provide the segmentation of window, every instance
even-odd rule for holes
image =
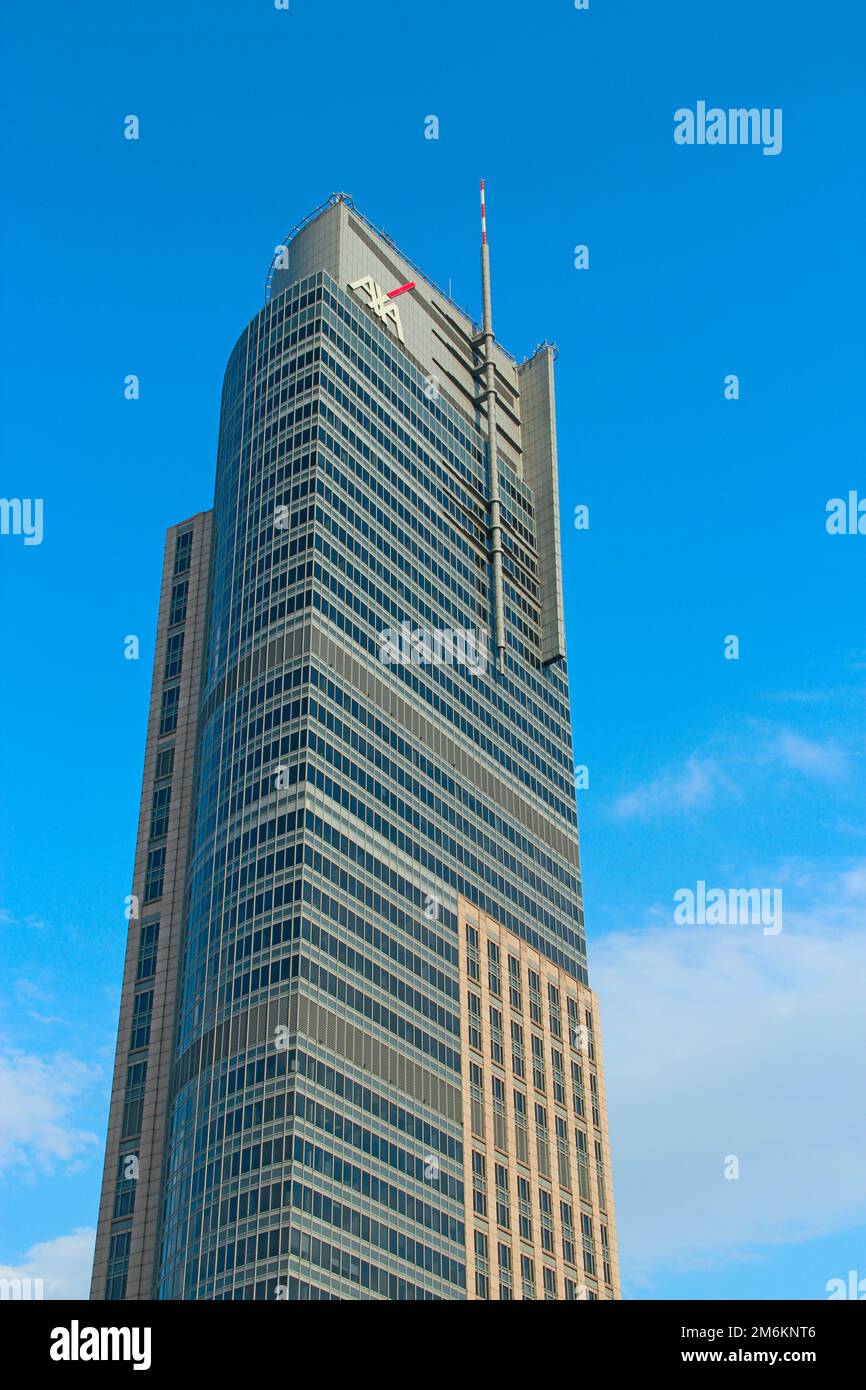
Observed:
[[[470,1086],[471,1120],[472,1132],[479,1137],[484,1138],[484,1105],[483,1072],[481,1067],[474,1063],[470,1063]]]
[[[511,1023],[512,1066],[515,1076],[522,1080],[525,1076],[525,1061],[523,1027],[512,1018]]]
[[[184,642],[184,633],[182,631],[169,636],[167,640],[164,676],[166,680],[176,678],[181,674]]]
[[[186,616],[189,581],[183,580],[174,584],[172,590],[169,615],[169,625],[174,626],[184,621]]]
[[[113,1219],[129,1217],[133,1214],[134,1210],[137,1181],[134,1176],[126,1176],[130,1166],[129,1160],[138,1160],[138,1153],[134,1151],[120,1153],[118,1165],[113,1213]]]
[[[476,1282],[476,1295],[480,1298],[485,1299],[489,1298],[489,1275],[488,1238],[484,1232],[476,1230],[474,1238],[475,1250]]]
[[[608,1228],[603,1223],[600,1228],[603,1263],[603,1271],[605,1284],[612,1285]]]
[[[168,831],[169,813],[171,797],[171,787],[169,783],[155,789],[153,796],[152,810],[150,828],[150,840],[157,839],[166,835]]]
[[[499,1295],[501,1300],[509,1301],[513,1299],[513,1280],[512,1253],[509,1245],[499,1242],[498,1247],[499,1279]]]
[[[174,575],[177,576],[188,571],[190,567],[193,532],[190,530],[178,535],[176,539],[174,569]]]
[[[568,1145],[567,1122],[562,1118],[556,1115],[555,1123],[559,1182],[561,1186],[568,1189],[571,1185]]]
[[[174,762],[174,745],[161,749],[157,753],[155,776],[156,780],[167,778],[172,774]]]
[[[161,897],[163,891],[165,858],[166,852],[165,845],[158,848],[148,851],[144,893],[144,901],[148,902]]]
[[[554,1099],[557,1104],[565,1106],[566,1102],[565,1095],[565,1080],[563,1052],[553,1047],[551,1051]]]
[[[486,1160],[484,1155],[473,1149],[472,1156],[473,1190],[473,1209],[476,1214],[487,1217],[486,1181]]]
[[[596,1266],[594,1246],[592,1218],[585,1213],[581,1213],[581,1224],[583,1240],[583,1260],[584,1270],[591,1275],[596,1275]]]
[[[550,1176],[550,1158],[548,1120],[546,1106],[536,1103],[535,1107],[537,1152],[539,1172],[544,1176]]]
[[[512,1008],[517,1011],[522,1011],[521,983],[519,959],[509,954],[508,959],[509,981],[509,999]]]
[[[136,981],[140,982],[150,978],[155,974],[155,965],[157,953],[159,932],[159,919],[142,925],[139,941]]]
[[[488,976],[490,993],[497,997],[501,997],[501,962],[500,949],[497,943],[488,938]]]
[[[506,1229],[510,1229],[509,1173],[505,1165],[497,1163],[495,1167],[496,1211],[496,1220],[498,1225]]]
[[[596,1176],[600,1211],[606,1211],[606,1192],[603,1155],[602,1144],[597,1139],[594,1143],[596,1167]]]
[[[560,996],[558,988],[548,981],[548,993],[550,1025],[552,1035],[557,1038],[562,1038],[562,1026]]]
[[[524,1093],[516,1089],[513,1091],[515,1110],[515,1126],[516,1154],[519,1161],[528,1164],[528,1126],[526,1097]]]
[[[468,991],[467,1000],[469,1027],[469,1046],[478,1051],[482,1051],[481,1016],[481,1001],[480,996]]]
[[[517,1182],[518,1200],[519,1235],[530,1244],[532,1241],[532,1214],[530,1198],[530,1185],[528,1180],[518,1175]]]
[[[579,1128],[575,1128],[578,1165],[578,1188],[580,1197],[587,1202],[591,1200],[590,1190],[589,1165],[587,1142],[586,1134]]]
[[[567,1008],[569,1024],[569,1039],[572,1050],[581,1051],[581,1028],[578,1002],[569,995],[567,1001]]]
[[[491,1004],[490,1011],[490,1018],[491,1036],[490,1043],[492,1060],[499,1065],[504,1065],[503,1036],[503,1026],[502,1013],[500,1009]]]
[[[106,1300],[122,1300],[125,1295],[127,1279],[130,1239],[131,1233],[127,1231],[112,1235],[110,1240],[106,1284]]]
[[[581,1118],[585,1116],[584,1089],[582,1067],[572,1060],[571,1065],[573,1106],[575,1115]]]
[[[588,1057],[590,1061],[595,1061],[594,1034],[592,1013],[588,1008],[585,1012],[586,1034],[586,1048]]]
[[[136,994],[134,1001],[132,1028],[130,1043],[130,1049],[134,1050],[148,1046],[150,1036],[153,996],[153,990]]]
[[[528,988],[531,1020],[540,1026],[542,1022],[541,1005],[540,980],[539,975],[531,969],[528,972]]]
[[[142,1061],[128,1065],[124,1101],[124,1110],[122,1126],[122,1137],[140,1134],[141,1128],[143,1101],[147,1072],[147,1061]]]
[[[553,1211],[551,1194],[542,1187],[539,1191],[540,1225],[542,1249],[547,1253],[552,1254],[554,1250],[553,1219]]]
[[[163,691],[161,704],[160,723],[159,733],[162,735],[176,731],[179,699],[179,686],[173,686]]]
[[[521,1255],[521,1266],[522,1288],[524,1299],[535,1299],[536,1295],[535,1288],[535,1281],[533,1260],[528,1255]]]
[[[492,1080],[494,1132],[494,1145],[503,1151],[507,1150],[507,1123],[505,1101],[505,1085],[501,1078],[494,1076]]]
[[[543,1039],[533,1033],[531,1037],[532,1053],[533,1083],[536,1091],[545,1092],[545,1067]]]
[[[590,1089],[591,1109],[593,1122],[596,1127],[600,1127],[600,1117],[598,1087],[597,1078],[595,1074],[590,1072]]]
[[[543,1265],[543,1274],[544,1294],[545,1300],[556,1300],[557,1296],[555,1269]]]
[[[467,924],[466,929],[467,953],[467,974],[471,980],[480,981],[479,933],[477,928]]]
[[[575,1254],[573,1209],[569,1203],[561,1202],[560,1206],[563,1244],[563,1258],[565,1263],[575,1266],[576,1262]]]

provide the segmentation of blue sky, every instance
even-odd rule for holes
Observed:
[[[43,544],[0,535],[4,677],[0,689],[0,1266],[51,1272],[55,1292],[81,1292],[97,1203],[165,526],[211,504],[221,378],[230,347],[259,305],[272,250],[292,225],[338,188],[478,317],[477,178],[487,177],[496,333],[519,358],[545,338],[556,341],[563,546],[576,759],[591,770],[579,803],[592,980],[602,999],[624,1286],[628,1297],[824,1298],[827,1279],[866,1272],[866,1121],[864,1117],[866,536],[828,536],[827,500],[865,489],[864,440],[862,59],[866,17],[861,3],[594,0],[580,13],[569,0],[416,6],[297,0],[281,13],[270,2],[73,6],[49,0],[7,20],[3,83],[3,216],[2,495],[45,499]],[[674,926],[673,893],[697,884],[783,887],[785,929]],[[783,151],[674,144],[674,111],[697,104],[782,109]],[[141,636],[142,660],[122,659],[127,633]],[[141,377],[141,400],[124,400],[126,374]],[[140,141],[123,140],[127,114],[141,118]],[[587,532],[570,525],[579,503],[591,508]],[[740,637],[740,660],[723,659],[726,635]],[[575,245],[589,246],[590,269],[574,269]],[[724,399],[724,378],[739,376],[740,399]],[[429,114],[440,118],[440,139],[423,138]],[[737,1181],[722,1176],[728,1155],[741,1162]]]

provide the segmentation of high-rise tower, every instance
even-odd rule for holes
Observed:
[[[562,605],[553,357],[546,343],[520,365],[493,338],[487,250],[482,251],[484,314],[477,326],[342,195],[336,195],[289,236],[269,272],[265,303],[233,349],[224,380],[214,507],[168,531],[120,1024],[92,1289],[93,1298],[312,1299],[615,1298],[619,1293],[597,1000],[588,988]]]

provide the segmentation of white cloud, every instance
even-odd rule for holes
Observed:
[[[665,768],[656,776],[621,794],[613,803],[613,815],[620,820],[647,819],[702,809],[723,796],[741,797],[760,791],[782,793],[788,784],[784,779],[792,772],[813,780],[838,782],[846,777],[850,766],[848,754],[835,743],[819,741],[767,721],[751,720],[747,732],[713,738],[696,750],[683,762]]]
[[[25,917],[21,918],[6,909],[0,909],[0,926],[19,927],[25,927],[36,930],[43,930],[47,928],[47,924],[40,916],[33,914],[29,914]]]
[[[78,1127],[74,1119],[74,1111],[100,1074],[98,1070],[61,1051],[45,1058],[6,1049],[0,1056],[0,1176],[15,1168],[33,1177],[35,1173],[53,1171],[57,1165],[73,1165],[82,1154],[99,1145],[97,1136]]]
[[[847,768],[846,759],[839,749],[830,744],[822,744],[804,737],[789,730],[782,730],[778,736],[777,745],[778,754],[785,765],[797,771],[823,779],[836,780],[845,775]]]
[[[657,778],[641,784],[618,798],[614,806],[614,812],[620,819],[644,818],[652,814],[686,810],[708,803],[720,788],[729,785],[714,761],[703,759],[695,753],[681,768],[667,770]]]
[[[847,898],[860,898],[866,901],[866,864],[858,864],[847,870],[842,876],[843,900]]]
[[[15,981],[15,992],[22,1000],[31,1001],[49,1002],[52,996],[29,979],[22,978]]]
[[[758,1246],[824,1234],[866,1220],[866,1112],[863,1076],[866,1034],[863,988],[866,972],[866,864],[825,879],[788,874],[784,931],[774,938],[752,928],[664,926],[651,915],[646,930],[608,935],[595,944],[590,961],[593,984],[600,994],[623,1276],[635,1286],[665,1271],[710,1265],[746,1256]],[[740,1179],[726,1181],[722,1171],[728,1154],[739,1157]]]
[[[26,1253],[24,1260],[15,1266],[0,1265],[0,1278],[42,1280],[44,1299],[84,1300],[88,1298],[96,1230],[89,1228],[80,1228],[67,1235],[33,1245]]]

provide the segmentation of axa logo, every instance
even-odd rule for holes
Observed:
[[[409,282],[385,293],[372,276],[364,276],[350,283],[350,288],[357,293],[364,292],[375,315],[387,325],[391,326],[401,342],[406,342],[398,309],[394,301],[400,294],[415,288],[415,282]]]

